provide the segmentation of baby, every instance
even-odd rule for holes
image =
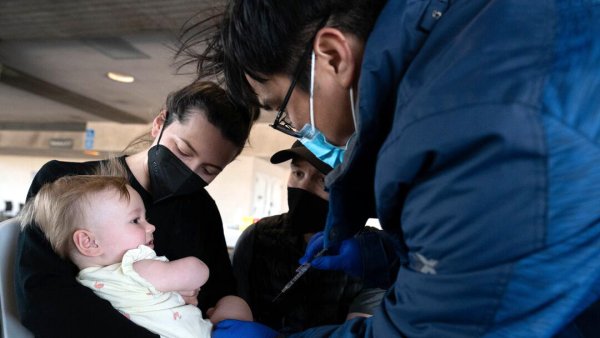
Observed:
[[[83,175],[63,177],[43,186],[36,196],[28,201],[20,216],[22,226],[36,223],[45,234],[57,254],[63,258],[68,258],[81,269],[76,280],[92,289],[100,297],[107,300],[125,316],[137,324],[164,337],[210,337],[212,324],[225,319],[252,320],[252,314],[244,300],[235,296],[224,296],[209,313],[210,321],[203,319],[200,309],[194,306],[197,293],[209,277],[209,268],[195,256],[170,261],[165,257],[157,257],[154,251],[153,234],[155,227],[145,219],[145,209],[141,197],[122,177],[110,176]]]

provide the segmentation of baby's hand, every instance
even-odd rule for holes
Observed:
[[[200,288],[199,288],[195,290],[183,291],[179,291],[179,293],[182,297],[184,300],[186,304],[188,304],[196,306],[198,305],[198,301],[197,297],[200,290]]]
[[[253,319],[252,313],[247,303],[241,298],[237,296],[228,295],[221,298],[214,307],[208,309],[206,314],[210,321],[215,324],[225,319],[233,319],[245,321],[252,321]]]

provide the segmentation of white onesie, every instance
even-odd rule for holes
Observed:
[[[133,263],[140,260],[150,259],[168,261],[164,256],[158,257],[152,249],[141,244],[137,249],[128,250],[123,258],[122,262],[104,267],[92,267],[81,270],[76,279],[82,284],[94,290],[95,294],[108,301],[125,316],[137,324],[163,337],[174,338],[197,337],[210,337],[212,325],[208,320],[203,319],[200,309],[192,305],[186,305],[182,297],[176,292],[160,292],[151,284],[133,270]]]

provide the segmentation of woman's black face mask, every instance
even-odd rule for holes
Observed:
[[[289,210],[287,214],[289,227],[293,233],[298,234],[315,233],[324,229],[328,211],[328,201],[308,191],[301,189],[288,187],[288,204]]]
[[[204,188],[207,184],[203,179],[189,168],[175,155],[166,147],[159,144],[163,131],[167,127],[163,126],[156,145],[148,150],[148,166],[152,193],[154,202],[158,202],[170,197],[192,194]]]
[[[204,188],[207,184],[203,179],[191,170],[177,157],[167,148],[158,144],[149,150],[148,155],[148,163],[152,194],[155,203],[170,197],[192,194]]]

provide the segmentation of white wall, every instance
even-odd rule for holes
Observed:
[[[261,158],[241,155],[233,162],[227,166],[224,170],[207,188],[219,208],[223,221],[226,239],[229,246],[233,247],[242,231],[256,219],[267,216],[287,212],[287,182],[289,171],[285,166],[275,165]]]
[[[30,185],[35,174],[40,167],[47,162],[53,159],[72,161],[84,161],[77,159],[66,159],[54,158],[38,157],[18,156],[0,155],[0,210],[4,210],[5,201],[13,201],[13,209],[12,215],[18,211],[19,203],[24,203]]]

